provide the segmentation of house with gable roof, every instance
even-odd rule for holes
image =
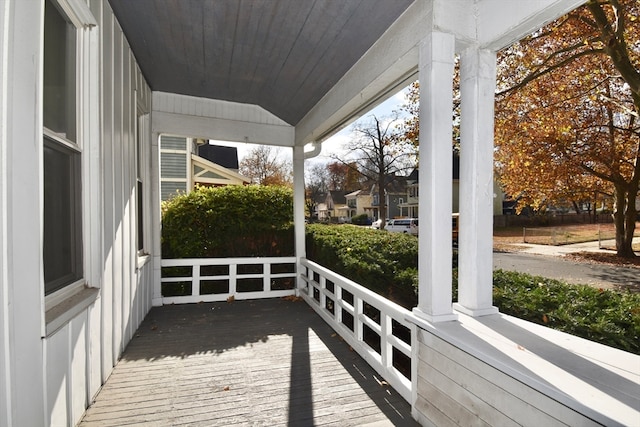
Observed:
[[[238,159],[237,148],[209,144],[201,139],[177,136],[160,135],[160,190],[161,200],[167,200],[177,193],[192,191],[197,185],[204,186],[246,185],[251,183],[251,179],[238,173]]]

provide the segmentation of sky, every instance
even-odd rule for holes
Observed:
[[[353,124],[351,124],[322,143],[322,151],[316,158],[311,159],[310,163],[329,162],[331,154],[338,154],[342,151],[342,147],[351,139]],[[384,117],[389,116],[402,105],[405,103],[405,98],[406,88],[395,94],[368,112],[362,115],[360,119],[365,119],[368,115],[373,114],[379,117]],[[218,145],[236,147],[238,151],[239,162],[249,153],[254,144],[239,143],[224,141],[211,141],[209,142]],[[281,149],[283,155],[291,156],[291,150]]]
[[[352,132],[353,124],[351,124],[322,143],[322,150],[318,160],[328,160],[330,154],[339,153],[341,152],[344,145],[349,142],[352,137]],[[367,116],[372,114],[379,118],[390,116],[396,110],[405,103],[405,96],[406,90],[402,89],[370,111],[362,115],[361,118],[366,120]]]

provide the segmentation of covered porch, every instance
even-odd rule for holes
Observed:
[[[271,261],[268,259],[229,259],[229,292],[213,295],[200,294],[202,284],[217,277],[203,275],[200,267],[223,262],[219,259],[165,260],[162,265],[192,264],[191,276],[166,279],[190,282],[191,296],[165,298],[166,304],[154,307],[140,326],[118,364],[84,416],[81,426],[136,425],[417,425],[416,419],[421,425],[568,425],[634,425],[640,418],[640,379],[638,356],[505,315],[498,314],[477,318],[460,313],[457,322],[426,323],[414,313],[315,263],[303,258],[296,288],[272,290],[273,278],[266,267],[261,291],[240,291],[242,276],[235,274],[240,264]]]
[[[270,299],[179,305],[168,305],[153,308],[138,330],[111,376],[82,420],[79,426],[166,425],[287,425],[294,426],[327,425],[355,426],[370,425],[419,425],[412,419],[410,405],[300,298],[276,298]]]
[[[638,413],[640,375],[632,367],[639,359],[501,315],[492,301],[493,131],[497,51],[583,3],[583,0],[545,0],[538,2],[490,1],[436,1],[375,2],[375,7],[349,1],[343,9],[332,3],[299,3],[286,14],[270,3],[255,3],[253,8],[229,7],[213,4],[175,8],[175,12],[187,22],[199,22],[198,14],[212,12],[218,33],[234,34],[232,42],[214,46],[227,61],[208,75],[209,26],[177,26],[180,35],[151,46],[145,41],[158,39],[165,24],[175,30],[170,15],[158,12],[150,23],[140,24],[149,9],[137,3],[114,0],[109,1],[152,87],[151,140],[154,159],[157,155],[159,135],[168,134],[289,147],[293,154],[295,247],[293,288],[270,289],[269,268],[264,267],[264,288],[243,294],[233,283],[236,274],[230,266],[228,294],[202,295],[198,282],[209,279],[195,263],[190,277],[192,294],[182,301],[162,295],[162,268],[173,261],[161,259],[159,230],[154,228],[152,305],[265,298],[300,297],[373,369],[374,376],[392,387],[408,404],[412,419],[423,425],[623,425],[633,422]],[[406,84],[417,79],[421,83],[420,116],[420,173],[419,302],[411,311],[403,310],[305,257],[304,162],[319,153],[323,142]],[[452,271],[451,224],[452,204],[451,123],[453,72],[456,61],[460,62],[461,128],[460,132],[459,277],[458,301],[452,304]],[[312,387],[307,390],[306,407],[291,399],[278,408],[266,400],[264,408],[287,423],[300,414],[315,423],[362,423],[353,412],[350,420],[334,418],[343,410]],[[285,375],[277,380],[282,402],[298,384],[294,357],[286,353],[278,357],[291,362],[280,366]],[[268,46],[275,54],[254,63],[270,32],[260,25],[276,26],[290,45]],[[164,51],[182,54],[187,67],[152,67]],[[374,400],[373,411],[384,416],[371,422],[391,422],[385,404]],[[350,391],[362,396],[361,402],[371,402],[366,384],[359,384]],[[309,364],[313,384],[325,385],[312,373],[322,371],[322,361]],[[260,370],[261,358],[253,357],[248,373]],[[158,205],[152,210],[154,227],[160,224]],[[258,415],[250,412],[248,422],[261,422]],[[188,42],[203,36],[204,46]],[[242,388],[258,378],[249,374]],[[231,384],[222,397],[234,396]],[[379,31],[371,30],[371,21],[380,23]],[[349,384],[354,376],[348,375],[339,380]],[[346,37],[353,43],[346,52]],[[303,359],[313,360],[312,350]],[[225,409],[225,401],[215,403]]]
[[[0,0],[0,29],[0,198],[0,426],[63,425],[139,424],[275,424],[412,424],[412,419],[423,425],[635,425],[640,417],[640,358],[499,314],[492,301],[493,116],[497,51],[578,6],[586,0],[343,0],[288,1],[68,0]],[[305,258],[304,161],[320,153],[321,143],[417,78],[421,85],[420,113],[419,302],[410,312]],[[295,248],[291,271],[250,273],[259,283],[243,292],[235,266],[225,269],[226,293],[202,292],[212,261],[190,262],[191,294],[180,301],[163,293],[161,238],[159,137],[163,134],[288,147],[293,153]],[[55,264],[43,259],[46,219],[60,217],[43,202],[49,183],[68,175],[57,187],[69,193],[69,206],[73,251],[73,281],[47,293],[44,273]],[[453,69],[459,59],[461,76],[459,299],[452,305],[451,177]],[[69,129],[47,129],[44,96],[54,85],[44,80],[58,64],[76,73],[60,72],[68,99]],[[47,143],[65,155],[66,172],[44,168]],[[270,261],[217,259],[233,265]],[[55,38],[62,52],[51,52],[45,44]],[[51,53],[58,61],[43,61]]]

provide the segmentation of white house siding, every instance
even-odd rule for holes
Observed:
[[[150,259],[146,256],[138,257],[136,241],[137,232],[136,211],[136,140],[137,116],[151,113],[151,93],[108,3],[100,0],[91,0],[91,7],[101,30],[102,52],[102,135],[103,229],[103,271],[100,306],[101,313],[96,318],[102,328],[101,335],[101,383],[105,381],[124,349],[151,306],[152,274]],[[156,162],[151,159],[150,128],[147,123],[142,163],[145,204],[145,249],[148,253],[152,249],[151,196],[152,173],[157,173]],[[89,391],[90,399],[98,389]]]
[[[546,395],[519,381],[429,332],[422,331],[418,335],[418,361],[417,398],[414,409],[421,424],[427,426],[496,426],[500,425],[547,426],[594,426],[599,424]]]
[[[4,308],[8,303],[8,269],[7,202],[7,176],[6,172],[7,168],[7,120],[8,78],[7,74],[8,68],[4,64],[8,64],[9,20],[10,14],[8,2],[0,2],[0,64],[3,64],[0,68],[0,308],[0,358],[0,425],[9,425],[11,417],[10,410],[10,397],[11,393],[10,380],[9,335],[8,313]]]
[[[60,325],[45,322],[42,253],[42,105],[43,1],[3,0],[0,4],[0,158],[0,426],[73,426],[79,421],[86,407],[111,372],[114,365],[151,306],[152,256],[138,256],[136,198],[136,133],[138,116],[151,113],[151,93],[106,0],[82,0],[98,25],[82,29],[78,50],[84,72],[79,75],[79,139],[82,143],[82,194],[84,279],[91,290],[86,303],[66,312]],[[151,157],[150,126],[148,117],[139,121],[146,130],[142,151],[142,178],[145,201],[145,250],[150,252],[154,246],[151,219],[152,175],[158,169]]]

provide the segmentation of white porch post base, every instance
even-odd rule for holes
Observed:
[[[459,303],[454,303],[453,306],[454,310],[469,316],[476,317],[491,315],[499,313],[498,307],[493,306],[486,308],[469,308],[464,306]]]
[[[435,315],[430,314],[423,311],[418,307],[413,307],[412,313],[420,320],[424,320],[430,323],[438,323],[442,322],[455,321],[458,319],[458,315],[455,313],[447,313],[443,314]],[[418,323],[417,324],[418,326],[422,326]]]

